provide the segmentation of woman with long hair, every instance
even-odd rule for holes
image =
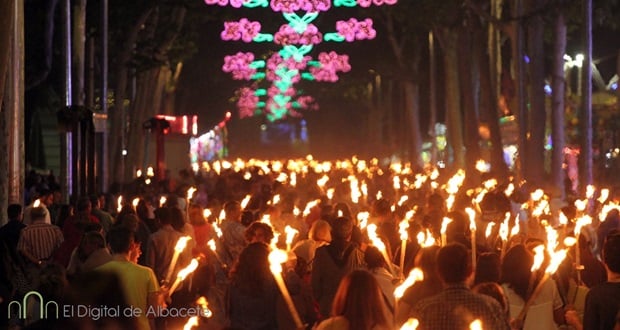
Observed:
[[[278,290],[269,267],[268,255],[270,250],[266,244],[259,242],[248,244],[242,251],[237,262],[231,271],[231,277],[229,287],[229,307],[228,311],[232,329],[273,329],[277,328],[275,309]]]
[[[534,260],[533,254],[522,244],[518,244],[510,248],[502,261],[500,281],[506,297],[509,303],[510,317],[515,319],[532,294],[533,289],[537,284],[540,279],[536,278],[532,279],[531,270]],[[522,324],[512,324],[524,330],[533,329],[557,329],[557,325],[564,323],[563,317],[564,313],[563,308],[563,303],[555,283],[554,279],[549,279],[543,285],[542,291],[534,300]]]
[[[356,270],[351,272],[342,279],[333,302],[332,307],[331,317],[325,320],[318,325],[317,330],[327,330],[331,329],[342,330],[374,330],[391,329],[392,325],[388,316],[383,296],[376,280],[368,271],[362,270]]]

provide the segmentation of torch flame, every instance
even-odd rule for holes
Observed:
[[[394,293],[395,298],[400,299],[404,294],[404,292],[416,282],[424,280],[424,276],[423,271],[419,268],[413,268],[405,280],[402,284],[395,288]]]
[[[409,318],[402,326],[400,329],[401,330],[415,330],[417,329],[419,325],[419,321],[415,318]]]
[[[42,204],[41,203],[40,199],[36,199],[33,203],[33,207],[38,207]]]
[[[453,220],[448,217],[443,217],[443,221],[442,221],[440,233],[443,235],[446,234],[447,227]]]
[[[545,247],[541,244],[542,245],[538,245],[533,249],[535,253],[534,258],[533,264],[531,268],[531,272],[538,270],[541,266],[543,262],[545,257],[544,252]]]
[[[216,250],[216,244],[214,240],[215,239],[210,239],[207,243],[207,244],[212,251],[215,252]]]
[[[187,244],[188,241],[192,239],[191,238],[190,236],[183,236],[178,239],[174,249],[175,251],[180,253],[181,252],[186,248]]]
[[[403,219],[399,224],[399,229],[400,239],[403,240],[408,240],[408,231],[407,231],[410,225],[409,226],[409,222],[407,219]]]
[[[187,192],[187,200],[190,200],[191,199],[193,195],[197,190],[195,187],[190,187]]]
[[[469,328],[471,330],[482,330],[482,323],[480,319],[477,319],[470,323]]]
[[[198,326],[199,324],[199,320],[197,316],[191,316],[185,324],[183,328],[183,330],[190,330],[194,327]]]
[[[251,198],[251,194],[250,196],[249,194],[245,196],[243,200],[242,200],[240,204],[241,204],[241,208],[244,209],[246,208]]]
[[[598,199],[598,201],[602,204],[606,202],[609,196],[609,189],[606,188],[601,190],[600,195]]]
[[[282,266],[281,264],[287,261],[288,257],[287,253],[281,249],[275,248],[269,253],[268,259],[270,264],[270,269],[272,273],[281,273],[282,271]]]
[[[285,241],[287,245],[288,245],[292,244],[294,237],[300,232],[287,224],[285,227],[286,240]]]
[[[161,207],[166,203],[167,199],[165,196],[161,196],[159,202],[160,207]]]
[[[475,222],[476,213],[473,209],[468,207],[468,208],[465,209],[465,212],[468,214],[470,222],[470,229],[471,231],[475,231],[477,229],[476,226],[476,220]]]
[[[493,222],[489,222],[485,230],[485,236],[487,239],[491,235],[492,231],[493,226],[494,228],[495,223]]]
[[[184,280],[185,278],[196,270],[199,264],[197,258],[193,258],[195,259],[192,259],[189,265],[178,272],[177,276],[180,280]]]

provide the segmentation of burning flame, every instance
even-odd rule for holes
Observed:
[[[210,239],[207,243],[207,244],[212,251],[215,252],[216,250],[216,244],[214,240],[215,239]]]
[[[441,229],[440,233],[443,235],[446,234],[447,227],[453,220],[447,217],[443,217],[443,220],[441,225]]]
[[[240,204],[242,209],[245,209],[247,206],[251,198],[251,194],[250,196],[249,194],[245,196],[243,200],[242,200]]]
[[[294,237],[300,232],[287,224],[285,228],[286,240],[286,244],[288,245],[292,244]]]
[[[161,196],[159,202],[160,207],[161,207],[166,204],[167,198],[165,196]]]
[[[190,236],[183,236],[178,239],[174,249],[176,253],[177,252],[179,253],[181,252],[186,248],[187,244],[188,241],[192,239],[191,238]]]
[[[395,288],[394,293],[395,298],[400,299],[404,294],[404,292],[416,282],[424,280],[424,276],[423,271],[419,268],[415,268],[411,270],[409,274],[405,280],[402,284]]]
[[[41,203],[40,199],[36,199],[33,203],[33,207],[40,207]]]
[[[399,224],[399,229],[400,239],[403,240],[408,240],[408,231],[407,231],[410,225],[408,220],[407,219],[403,219]]]
[[[432,246],[436,244],[436,240],[435,239],[428,229],[424,230],[426,231],[420,231],[416,236],[418,243],[421,247],[427,247]]]
[[[201,307],[202,311],[202,316],[209,318],[212,316],[212,312],[208,307],[208,302],[207,300],[203,295],[196,300],[196,304]]]
[[[542,245],[537,245],[533,250],[535,253],[533,263],[531,268],[531,272],[537,271],[541,266],[544,260],[545,256],[544,252],[545,248],[544,245],[540,244]]]
[[[287,253],[284,251],[280,249],[274,248],[269,254],[268,258],[270,265],[270,269],[272,273],[281,273],[282,271],[282,266],[281,264],[287,261],[288,257]]]
[[[121,194],[117,199],[117,212],[120,212],[122,209],[123,196]]]
[[[140,199],[141,198],[134,198],[132,201],[132,205],[134,208],[135,209],[139,203]]]
[[[419,321],[415,318],[410,318],[404,323],[400,329],[401,330],[415,330],[417,329],[419,325]]]
[[[482,330],[482,323],[480,319],[475,319],[474,321],[470,323],[469,328],[471,330]]]
[[[602,204],[606,202],[609,196],[609,189],[606,188],[601,190],[600,195],[598,199],[598,201]]]
[[[493,222],[489,222],[485,230],[485,236],[487,239],[491,235],[492,231],[493,226],[494,228],[495,223]]]
[[[192,259],[189,265],[178,272],[177,276],[180,280],[184,280],[185,278],[196,270],[199,264],[197,258],[193,258],[195,259]]]
[[[183,330],[190,330],[195,327],[199,325],[199,318],[196,316],[191,316],[185,324],[183,328]]]
[[[368,223],[369,215],[370,215],[369,212],[360,212],[357,214],[357,218],[359,222],[360,229],[365,229]]]
[[[188,201],[192,198],[193,194],[198,190],[194,187],[190,187],[187,192],[187,196],[186,197]]]
[[[475,222],[476,213],[473,209],[468,207],[468,208],[465,209],[465,212],[468,214],[470,222],[470,230],[472,231],[476,231],[476,220]]]

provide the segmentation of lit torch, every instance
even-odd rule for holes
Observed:
[[[444,217],[441,226],[441,231],[440,229],[441,237],[441,246],[445,246],[447,243],[447,236],[446,231],[447,233],[447,227],[453,220],[447,217]]]
[[[303,329],[304,327],[302,322],[296,309],[292,299],[286,286],[284,280],[282,276],[282,268],[281,264],[287,261],[288,257],[287,253],[285,251],[275,248],[270,253],[268,258],[270,263],[270,269],[283,296],[283,297],[292,316],[297,329]]]
[[[177,277],[175,281],[169,291],[171,295],[178,287],[185,278],[196,270],[199,264],[197,259],[195,258],[193,259],[192,259],[189,265],[178,272]]]
[[[191,238],[190,236],[183,236],[178,239],[174,249],[174,253],[169,266],[168,269],[166,277],[166,282],[170,282],[174,269],[178,260],[179,255],[184,251],[187,245],[187,242],[192,239]],[[173,290],[169,292],[174,292]]]
[[[286,225],[284,230],[285,230],[286,237],[285,242],[286,240],[287,251],[291,251],[291,247],[294,237],[300,232],[288,225]]]

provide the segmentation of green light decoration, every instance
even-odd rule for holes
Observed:
[[[266,64],[267,63],[263,60],[258,60],[260,61],[254,61],[249,64],[249,68],[254,69],[264,68]]]
[[[282,48],[279,53],[282,57],[282,58],[287,59],[292,57],[295,61],[300,62],[303,60],[304,56],[310,52],[313,48],[313,45],[303,45],[299,47],[292,45],[287,45]]]
[[[357,6],[357,1],[355,0],[334,0],[333,4],[334,4],[335,7],[353,7]]]
[[[258,72],[253,75],[252,75],[251,79],[256,80],[260,80],[265,79],[266,75],[266,73],[262,72]]]
[[[245,0],[245,3],[244,1],[243,6],[249,8],[264,7],[268,7],[269,5],[269,1],[267,0]]]
[[[318,12],[312,13],[307,13],[301,17],[294,12],[292,13],[283,13],[283,17],[288,21],[288,25],[295,31],[300,34],[306,31],[309,24],[317,18],[319,14]]]
[[[301,74],[302,79],[308,80],[310,81],[314,81],[315,79],[315,78],[312,74],[308,72],[305,72]]]
[[[345,37],[336,32],[325,33],[323,40],[326,41],[339,42],[343,42],[345,41]]]
[[[267,90],[263,88],[259,89],[257,89],[254,94],[257,96],[266,96],[267,94]]]
[[[273,42],[273,38],[274,39],[272,34],[270,34],[258,33],[253,39],[254,42],[260,42],[258,43],[265,42]]]

